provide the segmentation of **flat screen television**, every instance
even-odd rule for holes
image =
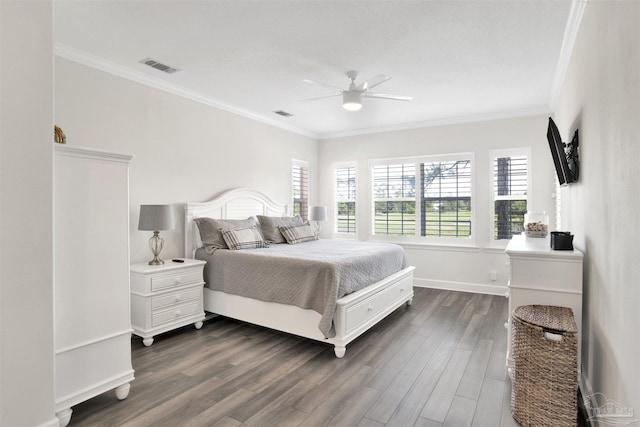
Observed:
[[[578,135],[578,130],[576,130],[572,141],[568,144],[563,144],[559,131],[552,118],[549,118],[549,123],[547,133],[547,137],[555,168],[560,185],[569,184],[578,180],[579,172],[579,162],[577,149],[579,144]],[[565,153],[565,146],[568,148]]]

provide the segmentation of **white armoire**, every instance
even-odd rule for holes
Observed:
[[[127,397],[130,383],[134,378],[131,360],[131,333],[129,289],[129,197],[128,186],[129,164],[133,156],[60,145],[56,145],[54,171],[54,245],[54,302],[55,396],[56,413],[62,427],[70,422],[72,406],[115,388],[117,398],[121,400]]]

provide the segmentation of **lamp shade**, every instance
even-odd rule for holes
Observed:
[[[327,220],[327,211],[325,206],[315,206],[311,207],[310,212],[309,219],[313,221],[323,221]]]
[[[150,231],[175,230],[175,221],[172,206],[170,205],[141,205],[140,212],[138,230]]]

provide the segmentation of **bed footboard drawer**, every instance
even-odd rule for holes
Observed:
[[[347,333],[354,328],[381,314],[396,302],[409,299],[408,295],[412,293],[412,284],[401,281],[386,288],[364,300],[352,306],[346,308],[346,319],[345,327]]]

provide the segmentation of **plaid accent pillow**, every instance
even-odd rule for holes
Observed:
[[[236,229],[221,229],[220,231],[229,249],[236,250],[258,248],[269,248],[256,226]]]
[[[288,227],[280,226],[279,229],[282,234],[286,240],[288,244],[295,244],[314,240],[318,240],[318,236],[316,234],[314,229],[308,224],[303,224],[303,225]]]

